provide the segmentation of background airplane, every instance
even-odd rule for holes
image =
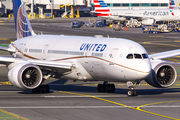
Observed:
[[[92,81],[97,80],[105,82],[102,84],[98,84],[97,88],[98,92],[115,92],[115,85],[108,82],[121,82],[126,83],[129,88],[127,92],[127,96],[135,96],[136,92],[134,86],[144,80],[151,85],[155,87],[165,88],[170,86],[176,81],[177,75],[175,68],[172,65],[165,61],[159,59],[175,56],[180,54],[180,50],[175,50],[156,54],[148,55],[145,49],[139,44],[130,40],[119,38],[105,38],[101,36],[87,37],[79,36],[45,35],[36,35],[33,30],[28,19],[22,0],[13,0],[13,5],[15,21],[17,40],[10,44],[8,48],[4,47],[0,47],[1,50],[9,51],[13,57],[0,56],[0,63],[7,65],[9,69],[8,76],[9,81],[15,86],[23,90],[32,90],[33,93],[44,93],[49,92],[49,85],[43,85],[43,83],[46,79],[50,77],[57,78],[62,78],[71,80]]]
[[[180,10],[176,8],[175,9],[175,5],[174,0],[170,0],[169,7],[169,9],[138,9],[140,10],[134,9],[110,9],[103,0],[94,0],[94,3],[95,11],[92,11],[92,13],[95,13],[97,17],[98,16],[106,18],[113,20],[118,20],[123,21],[129,18],[135,18],[141,20],[143,25],[151,25],[159,21],[179,21],[180,19]]]

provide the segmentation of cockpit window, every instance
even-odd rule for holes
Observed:
[[[148,57],[148,55],[144,53],[143,55],[142,53],[142,57],[145,59],[149,58]]]
[[[129,59],[133,59],[133,54],[128,54],[126,58]]]
[[[126,58],[129,59],[134,59],[132,58],[137,59],[147,59],[148,57],[149,56],[145,53],[143,54],[139,54],[135,53],[137,54],[128,54]]]
[[[140,54],[134,54],[134,58],[139,59],[141,59],[142,58]]]

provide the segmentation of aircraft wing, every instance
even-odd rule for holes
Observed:
[[[74,64],[69,62],[61,62],[55,61],[39,60],[32,60],[34,59],[25,60],[18,58],[14,58],[11,56],[0,56],[0,64],[8,65],[15,62],[20,61],[27,61],[42,68],[49,69],[57,70],[58,71],[65,72],[70,71],[73,66],[74,68]],[[17,50],[13,49],[6,47],[1,47],[0,45],[0,50],[11,52],[17,52],[15,51]]]
[[[180,55],[180,49],[176,50],[175,50],[163,52],[149,55],[149,58],[152,59],[160,59],[172,57],[179,55]]]
[[[15,52],[15,49],[7,48],[9,47],[4,47],[0,46],[0,50],[11,52]]]
[[[71,71],[72,68],[75,67],[75,64],[71,62],[61,62],[55,61],[39,60],[32,60],[34,59],[25,60],[18,58],[14,58],[11,56],[0,56],[0,64],[8,65],[15,62],[22,61],[31,63],[40,67],[44,69],[50,69],[58,71],[61,73],[68,72],[66,71]]]
[[[0,64],[4,64],[7,65],[11,63],[14,63],[15,62],[15,58],[14,58],[11,56],[0,56]]]
[[[35,65],[46,68],[53,69],[57,69],[55,70],[60,69],[62,70],[63,69],[66,70],[64,69],[68,70],[71,70],[72,67],[75,67],[75,64],[71,62],[60,62],[54,61],[40,60],[33,60],[31,59],[27,61],[29,61],[29,62],[34,64]]]

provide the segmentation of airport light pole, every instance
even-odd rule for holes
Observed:
[[[2,6],[2,0],[0,0],[0,9]]]
[[[33,10],[34,8],[34,0],[31,0],[31,17],[33,20],[34,16]]]
[[[51,14],[53,18],[53,12],[54,4],[54,0],[51,0]]]
[[[65,5],[65,14],[67,10],[66,9],[67,4],[67,0],[66,0]]]

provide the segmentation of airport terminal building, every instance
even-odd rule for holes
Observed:
[[[28,12],[30,12],[31,8],[31,2],[34,1],[33,3],[34,5],[34,12],[39,15],[46,13],[50,13],[53,8],[53,15],[54,13],[55,17],[60,16],[67,10],[67,12],[73,11],[71,6],[73,6],[75,13],[79,8],[80,14],[81,17],[83,13],[87,13],[92,10],[93,10],[94,3],[92,2],[95,0],[23,0],[24,3]],[[104,0],[104,1],[110,8],[114,9],[118,8],[119,9],[164,9],[169,8],[169,0]],[[0,15],[6,15],[6,16],[11,13],[12,13],[13,10],[12,5],[12,0],[0,0]],[[177,8],[179,6],[180,0],[174,0],[176,4]],[[66,10],[65,8],[66,5]]]

